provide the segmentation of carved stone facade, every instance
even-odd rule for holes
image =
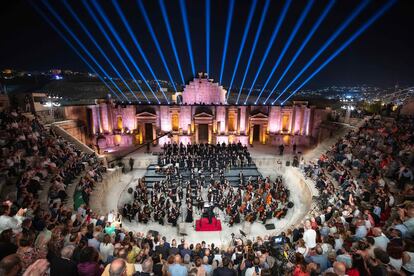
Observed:
[[[150,141],[154,144],[162,144],[172,142],[181,143],[235,143],[250,144],[257,143],[277,145],[282,143],[287,144],[309,145],[317,141],[319,126],[323,120],[321,114],[325,114],[325,110],[307,106],[307,102],[298,102],[291,106],[263,106],[229,105],[225,103],[226,92],[222,87],[208,79],[200,77],[186,86],[182,94],[183,103],[179,105],[115,105],[111,102],[105,101],[98,101],[96,105],[81,107],[87,110],[78,114],[86,114],[86,118],[76,118],[85,121],[89,135],[95,136],[101,149],[145,143]],[[172,135],[162,137],[158,141],[156,138],[168,132]],[[67,107],[68,110],[74,107]]]

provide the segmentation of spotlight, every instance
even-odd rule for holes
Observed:
[[[174,55],[179,71],[183,86],[184,84],[185,86],[185,82],[182,69],[181,67],[181,63],[179,58],[171,28],[169,21],[167,12],[165,6],[164,2],[163,0],[159,0],[159,4],[161,9],[163,19],[166,26],[167,31],[169,40],[173,51]],[[233,1],[235,0],[231,0]]]
[[[324,10],[321,15],[313,26],[311,30],[293,57],[276,83],[271,91],[272,95],[280,83],[300,54],[304,48],[310,40],[322,22],[326,17],[329,12],[334,5],[335,4],[335,0],[331,0],[328,4]]]
[[[133,32],[131,28],[122,11],[116,1],[112,1],[116,10],[128,32],[134,44],[138,50],[146,65],[154,79],[157,83],[160,89],[161,89],[158,79],[155,75],[148,61]],[[112,24],[101,7],[98,2],[94,1],[92,3],[108,28],[128,57],[132,64],[134,64],[134,68],[136,66],[138,72],[139,67],[136,64],[131,54],[125,45]],[[151,87],[150,87],[145,79],[142,74],[141,70],[139,70],[141,76],[146,83],[153,95],[157,98]],[[165,95],[163,91],[162,92],[168,103],[168,99]],[[87,3],[84,0],[83,3]]]
[[[220,75],[219,79],[221,85],[222,82],[222,79],[226,57],[227,50],[228,46],[229,37],[230,33],[232,20],[234,8],[235,0],[230,0],[229,5],[229,9],[227,17],[226,29],[224,45],[223,50],[221,65]]]
[[[96,2],[92,2],[92,3],[105,23],[105,24],[109,29],[112,34],[115,38],[118,43],[133,65],[135,69],[141,77],[142,79],[150,90],[155,98],[157,98],[157,97],[151,87],[146,80],[146,79],[142,73],[141,69],[139,68],[131,54],[114,28],[99,4]],[[90,15],[96,18],[95,22],[99,22],[99,21],[95,15],[95,14],[89,5],[86,1],[83,1],[83,3],[87,9]],[[119,15],[119,13],[118,9],[116,9],[118,13]],[[112,3],[116,3],[115,1]],[[121,17],[121,19],[125,19],[123,18]],[[115,8],[117,7],[116,5]],[[124,24],[125,26],[125,21]]]
[[[206,0],[206,5],[205,9],[206,15],[206,54],[206,73],[209,74],[210,60],[210,7],[211,5],[210,0]]]
[[[301,70],[294,78],[284,89],[277,97],[275,100],[276,101],[280,98],[297,79],[308,69],[311,65],[328,47],[345,29],[362,11],[369,3],[371,1],[367,0],[364,0],[352,13],[345,21],[325,43],[311,59]]]
[[[366,21],[364,25],[357,30],[354,34],[331,55],[330,55],[328,59],[317,68],[306,80],[287,97],[282,103],[283,104],[288,100],[295,94],[308,82],[317,74],[328,64],[339,54],[347,47],[356,39],[368,28],[386,12],[390,8],[398,1],[396,0],[390,0],[367,21]]]
[[[292,1],[293,0],[287,0],[283,8],[273,32],[270,39],[268,44],[264,55],[261,60],[260,64],[250,88],[247,96],[246,99],[247,100],[251,94],[260,72],[268,56],[276,38],[279,32],[281,26],[285,18],[290,5]]]
[[[234,81],[235,76],[237,71],[238,65],[240,61],[241,56],[247,37],[250,27],[251,23],[257,4],[257,0],[254,0],[252,3],[248,17],[248,18],[244,31],[238,54],[233,72],[228,90],[227,99],[228,100],[231,92],[231,88]]]
[[[166,71],[171,83],[173,86],[175,92],[177,92],[177,89],[175,85],[174,81],[172,77],[166,61],[162,50],[151,23],[148,15],[142,2],[143,1],[138,0],[138,5],[141,12],[142,13],[148,29],[153,40],[159,55]]]
[[[114,71],[125,85],[129,91],[135,98],[138,101],[138,97],[133,92],[127,83],[116,68],[108,57],[100,46],[96,41],[93,36],[79,18],[72,8],[68,3],[66,0],[63,0],[63,3],[67,9],[68,9],[72,16],[87,35],[92,42]],[[119,56],[124,65],[126,69],[130,72],[128,67],[126,65],[121,56]],[[131,75],[132,79],[135,79],[135,77]]]
[[[59,22],[70,35],[77,43],[88,56],[96,65],[99,69],[110,81],[118,91],[122,94],[125,99],[128,99],[125,95],[112,79],[110,77],[104,69],[94,57],[88,50],[85,46],[77,37],[68,26],[57,13],[47,1],[43,0],[42,2],[46,7],[53,15]]]
[[[179,1],[180,5],[180,9],[182,17],[184,28],[186,40],[188,50],[192,71],[194,77],[196,75],[195,70],[193,55],[191,42],[191,38],[188,20],[187,15],[187,11],[186,7],[185,0],[181,0]]]
[[[270,0],[266,0],[265,6],[264,6],[259,24],[256,34],[254,38],[254,41],[250,54],[246,67],[243,77],[240,87],[237,99],[237,103],[238,102],[243,88],[243,86],[247,76],[248,70],[250,66],[258,41],[264,22],[264,20],[266,17],[270,3]]]
[[[295,25],[293,30],[289,36],[288,40],[285,45],[270,73],[260,93],[258,97],[259,99],[267,86],[273,75],[287,51],[296,35],[299,29],[303,23],[312,6],[314,2],[310,0],[301,14],[299,19]],[[265,104],[266,103],[269,97],[265,100]]]

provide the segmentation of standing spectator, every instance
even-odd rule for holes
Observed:
[[[219,267],[214,270],[213,276],[237,276],[237,271],[230,267],[230,259],[226,257],[225,256],[222,260],[222,267]]]
[[[99,255],[95,248],[93,247],[84,247],[80,253],[80,263],[77,265],[78,271],[79,276],[99,276],[103,273],[103,268],[99,265],[98,261],[99,259]]]
[[[357,276],[370,275],[369,270],[368,272],[367,266],[364,259],[363,258],[360,254],[353,254],[352,257],[352,268],[347,271],[348,276]]]
[[[312,229],[310,220],[306,220],[305,225],[305,230],[303,235],[303,239],[305,243],[306,248],[311,249],[315,247],[316,245],[316,231]]]
[[[22,269],[22,265],[19,257],[15,254],[12,254],[7,256],[0,261],[0,275],[9,276],[15,276],[20,275]]]
[[[4,230],[0,235],[0,261],[5,257],[12,254],[16,253],[18,247],[11,241],[13,236],[13,233],[11,229],[6,229],[8,230]]]
[[[129,160],[130,171],[134,170],[133,169],[135,160],[131,157]]]
[[[114,246],[111,242],[111,237],[107,234],[105,234],[104,239],[102,243],[100,243],[99,250],[101,256],[102,262],[107,263],[109,257],[112,257],[114,252]]]
[[[126,276],[126,264],[125,260],[121,259],[118,258],[118,259],[113,260],[111,264],[109,266],[109,275],[114,276]]]
[[[168,271],[171,275],[178,276],[187,276],[188,271],[187,270],[181,263],[182,263],[182,260],[180,255],[176,255],[174,259],[174,264],[173,264],[168,267]]]
[[[77,267],[75,262],[71,260],[72,255],[74,250],[74,246],[70,245],[65,247],[61,250],[61,255],[60,257],[56,256],[50,260],[50,275],[52,276],[56,275],[57,276],[77,276],[78,272]]]

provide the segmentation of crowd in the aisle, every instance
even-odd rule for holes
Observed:
[[[75,275],[86,276],[109,275],[190,275],[215,276],[238,275],[342,275],[414,275],[414,205],[413,201],[414,120],[407,118],[394,119],[374,117],[343,137],[315,162],[300,161],[300,167],[307,179],[313,179],[319,194],[307,219],[299,227],[291,228],[277,236],[265,235],[249,239],[240,235],[230,237],[221,245],[207,244],[202,241],[190,243],[185,239],[167,239],[161,228],[160,233],[131,232],[122,227],[121,216],[115,212],[107,214],[95,214],[89,207],[89,195],[105,176],[105,169],[96,156],[83,153],[42,125],[36,118],[30,120],[17,111],[0,113],[0,140],[1,150],[0,171],[5,189],[14,188],[15,196],[8,195],[0,207],[0,275]],[[163,199],[171,204],[164,212],[177,205],[198,207],[197,188],[206,189],[207,200],[226,210],[228,204],[220,205],[221,199],[232,198],[230,205],[238,201],[237,209],[245,219],[247,213],[240,212],[239,206],[245,205],[243,211],[251,209],[256,213],[256,220],[260,221],[257,200],[266,206],[270,197],[270,209],[276,201],[280,205],[284,194],[288,203],[288,194],[280,180],[252,179],[239,183],[239,187],[230,188],[225,179],[220,180],[220,171],[233,167],[250,166],[248,151],[238,145],[226,147],[226,154],[214,153],[213,145],[208,158],[204,154],[210,146],[194,146],[192,155],[198,163],[183,161],[190,152],[179,154],[180,146],[166,146],[164,157],[172,159],[181,155],[183,159],[178,158],[170,171],[161,171],[166,177],[165,183],[159,183],[147,192],[141,179],[134,196],[140,204],[146,200],[150,207]],[[67,199],[74,196],[66,192],[69,186],[75,184],[83,202],[74,208],[66,206]],[[181,192],[177,187],[175,193],[180,200],[172,196],[171,186],[179,182],[181,171],[191,171],[193,183],[183,183]],[[211,166],[218,180],[198,177],[198,171],[211,172]],[[173,162],[160,157],[161,167]],[[48,189],[46,200],[42,200],[43,189]],[[227,195],[233,188],[233,198]],[[186,192],[193,201],[188,203]],[[157,214],[151,213],[151,220]],[[229,162],[225,166],[219,162]]]

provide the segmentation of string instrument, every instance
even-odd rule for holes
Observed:
[[[274,214],[274,217],[278,218],[279,220],[280,218],[284,213],[284,210],[282,209],[278,210],[276,210]]]
[[[246,215],[245,218],[246,221],[252,223],[255,219],[255,217],[253,213],[250,213]]]
[[[232,209],[230,204],[228,204],[226,208],[226,214],[229,215],[231,214],[231,209]]]
[[[270,205],[272,201],[272,197],[270,193],[269,193],[266,198],[266,204],[269,205]]]
[[[264,212],[265,208],[264,205],[260,205],[257,210],[259,213],[260,213]]]
[[[239,210],[242,214],[245,210],[246,208],[246,204],[244,201],[240,207],[239,206]]]

